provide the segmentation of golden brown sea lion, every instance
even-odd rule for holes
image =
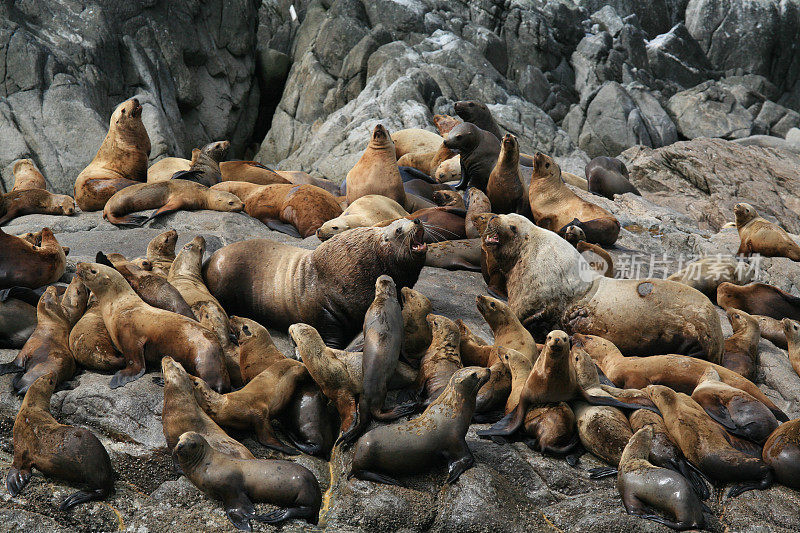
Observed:
[[[152,272],[166,278],[169,272],[171,265],[175,258],[175,248],[177,241],[177,233],[173,228],[153,238],[149,243],[146,252],[146,259],[151,263]]]
[[[466,209],[466,205],[463,196],[456,191],[445,189],[435,191],[433,195],[433,202],[440,206],[448,206]]]
[[[388,197],[376,194],[371,194],[360,197],[351,204],[337,217],[329,220],[320,226],[317,232],[317,237],[323,242],[334,236],[354,228],[372,226],[385,221],[389,221],[410,215],[401,205]]]
[[[439,147],[431,151],[417,152],[410,152],[398,157],[397,166],[406,166],[414,168],[430,176],[434,176],[437,169],[443,162],[456,156],[457,154],[442,144]]]
[[[92,161],[78,176],[75,183],[74,194],[75,201],[82,211],[95,211],[102,210],[109,199],[117,192],[126,187],[146,181],[148,158],[151,147],[149,137],[141,119],[142,107],[136,98],[124,102],[117,107],[111,117],[109,130],[100,148]]]
[[[493,345],[488,343],[487,341],[473,333],[468,326],[464,323],[462,319],[459,319],[455,321],[459,329],[460,337],[459,351],[462,363],[468,366],[479,366],[488,367],[493,347]]]
[[[519,351],[534,364],[538,356],[537,346],[532,336],[522,325],[508,305],[501,301],[484,295],[478,295],[476,299],[477,308],[492,330],[494,338],[494,344]]]
[[[758,321],[750,315],[738,309],[728,308],[727,315],[733,329],[733,334],[725,340],[721,366],[734,371],[752,381],[755,376],[755,371],[758,365],[758,346],[761,335]]]
[[[627,417],[616,407],[590,405],[585,402],[579,401],[571,403],[575,415],[578,435],[581,443],[591,454],[613,467],[617,467],[623,454],[624,449],[633,433]],[[595,472],[605,473],[604,469],[590,469],[590,478],[598,478]]]
[[[286,359],[285,355],[276,347],[268,330],[253,320],[241,317],[231,316],[229,322],[231,330],[235,337],[238,344],[240,371],[243,383],[247,383],[274,363]]]
[[[85,312],[72,328],[69,334],[69,349],[78,365],[87,369],[105,371],[115,371],[124,368],[126,361],[124,357],[116,348],[106,328],[99,303],[96,297],[92,294]]]
[[[64,249],[60,246],[53,233],[49,228],[42,228],[41,233],[41,245],[37,246],[23,239],[6,233],[0,228],[0,248],[3,252],[0,262],[0,290],[17,286],[35,289],[55,282],[63,275],[66,265],[66,257]]]
[[[781,321],[783,328],[785,338],[787,342],[787,350],[789,359],[796,374],[800,377],[800,325],[796,321],[785,318]]]
[[[800,261],[800,246],[782,228],[762,218],[752,206],[746,203],[738,203],[733,207],[736,218],[736,225],[740,238],[740,246],[737,253],[746,255],[757,254],[767,257],[786,257],[794,261]]]
[[[421,359],[416,388],[421,391],[422,398],[429,404],[437,399],[445,389],[454,373],[462,367],[462,362],[460,356],[460,334],[458,326],[448,318],[440,315],[428,314],[427,320],[432,332],[432,342]]]
[[[403,338],[402,352],[408,360],[418,360],[424,355],[432,340],[432,330],[426,316],[432,312],[432,306],[430,300],[421,293],[405,286],[401,291],[402,300]]]
[[[46,180],[35,164],[31,159],[19,159],[14,164],[12,171],[14,178],[14,185],[11,192],[16,191],[36,189],[46,189]]]
[[[169,180],[176,173],[182,171],[188,171],[191,165],[191,160],[177,157],[165,157],[152,164],[147,170],[147,182],[152,183]]]
[[[776,481],[788,487],[800,490],[800,418],[782,424],[772,434],[764,445],[762,456],[765,463],[773,469]]]
[[[432,177],[439,183],[444,184],[451,182],[456,182],[460,181],[462,173],[461,164],[461,155],[456,156],[444,161],[436,168]]]
[[[397,160],[406,154],[433,151],[439,147],[444,139],[440,135],[424,129],[418,128],[410,128],[397,131],[390,136],[395,146]]]
[[[739,286],[729,283],[721,283],[717,290],[717,301],[720,306],[726,309],[732,308],[741,310],[751,315],[761,315],[770,317],[776,320],[787,318],[794,320],[800,320],[800,298],[765,283],[753,283],[743,286]]]
[[[0,195],[0,225],[4,225],[11,220],[24,215],[35,214],[64,215],[69,216],[75,214],[75,202],[70,196],[53,194],[43,189],[31,189],[29,190],[18,190]]]
[[[588,263],[591,268],[603,276],[613,278],[615,277],[613,260],[610,254],[598,245],[586,242],[585,232],[579,226],[573,225],[569,225],[564,233],[564,238],[577,249]]]
[[[404,207],[406,203],[406,197],[397,163],[394,143],[386,129],[379,123],[373,130],[368,146],[357,163],[348,173],[346,177],[347,189],[347,203],[351,204],[360,197],[370,194],[378,194],[388,197]]]
[[[226,161],[220,163],[220,167],[222,176],[222,181],[239,181],[252,183],[261,185],[280,184],[288,184],[292,182],[284,175],[272,169],[266,167],[254,161]]]
[[[531,211],[519,171],[519,146],[516,136],[507,133],[502,139],[500,152],[496,163],[489,176],[486,188],[486,194],[490,201],[494,212],[503,214],[508,213],[515,213],[524,214]]]
[[[753,272],[747,264],[730,257],[713,256],[703,258],[688,264],[685,268],[669,276],[668,280],[680,282],[692,287],[702,292],[713,302],[717,302],[717,287],[724,282],[732,283],[736,285],[743,285],[751,281]]]

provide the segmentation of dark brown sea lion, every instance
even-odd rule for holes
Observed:
[[[519,146],[516,136],[507,133],[502,139],[500,152],[496,163],[489,176],[486,188],[486,192],[494,212],[499,213],[514,213],[525,214],[530,211],[530,207],[523,183],[519,171]]]
[[[156,362],[168,355],[186,365],[193,374],[203,379],[216,391],[225,393],[230,387],[230,379],[225,366],[222,350],[214,333],[189,318],[148,305],[134,292],[122,276],[112,268],[94,263],[79,263],[76,274],[85,285],[98,298],[105,325],[116,347],[126,358],[127,366],[114,375],[110,383],[111,388],[120,387],[144,375],[146,361]]]
[[[0,262],[0,290],[15,287],[24,287],[35,289],[55,282],[63,275],[66,265],[66,256],[64,251],[49,228],[43,228],[41,232],[41,245],[37,246],[23,239],[6,233],[0,228],[0,248],[3,252]]]
[[[50,400],[57,381],[51,374],[44,374],[32,383],[17,414],[13,429],[13,442],[14,450],[13,461],[6,479],[6,487],[12,497],[17,496],[29,482],[32,468],[36,468],[46,475],[69,482],[86,485],[86,490],[79,491],[66,498],[58,507],[62,512],[84,502],[104,499],[114,492],[114,473],[109,456],[103,445],[92,432],[84,428],[60,424],[50,413]]]
[[[732,308],[741,310],[751,315],[762,315],[778,320],[789,318],[793,320],[800,320],[800,298],[765,283],[753,283],[741,286],[726,282],[719,285],[717,292],[717,301],[720,306],[726,309]]]
[[[624,449],[619,464],[619,473],[617,481],[617,487],[628,513],[660,523],[675,530],[700,529],[704,527],[703,505],[686,478],[674,471],[655,466],[648,460],[653,440],[653,429],[649,426],[645,426],[633,435]],[[654,508],[669,514],[670,519],[666,519],[653,513]]]
[[[738,203],[733,207],[736,219],[736,225],[740,238],[740,246],[737,253],[746,255],[757,254],[767,257],[785,257],[795,261],[800,261],[800,246],[780,227],[762,218],[752,206],[746,203]]]
[[[31,189],[29,190],[19,190],[0,195],[0,225],[4,225],[11,220],[24,215],[35,214],[64,215],[69,216],[75,214],[75,202],[70,196],[53,194],[43,189]]]
[[[473,186],[485,192],[489,177],[496,163],[500,153],[500,140],[491,133],[482,129],[470,122],[460,124],[450,131],[444,143],[445,147],[459,152],[462,173],[461,180],[456,186],[456,190],[464,190],[469,186]]]
[[[205,145],[202,149],[193,151],[189,170],[176,172],[170,179],[176,179],[176,178],[199,183],[208,187],[218,183],[222,180],[222,174],[220,168],[220,163],[226,156],[230,145],[230,141],[217,141]]]
[[[464,439],[474,410],[476,393],[489,378],[490,371],[485,368],[469,367],[456,371],[449,380],[448,385],[435,401],[429,405],[421,415],[409,421],[378,427],[364,434],[356,443],[351,470],[348,476],[380,483],[399,484],[391,475],[403,475],[426,471],[437,463],[443,455],[448,460],[448,474],[447,483],[455,483],[461,474],[472,466],[475,461]]]
[[[773,482],[773,472],[760,458],[753,457],[735,448],[723,427],[714,422],[697,402],[685,394],[676,392],[669,388],[661,385],[648,385],[645,390],[661,412],[666,425],[671,435],[685,456],[706,475],[715,480],[726,482],[742,482],[728,491],[728,497],[736,496],[747,490],[756,489],[767,489]]]
[[[308,469],[291,461],[235,458],[214,449],[200,433],[188,432],[181,436],[174,450],[174,454],[183,471],[194,484],[213,498],[222,500],[227,516],[238,529],[251,530],[250,523],[252,519],[270,524],[277,524],[289,519],[302,518],[313,524],[317,523],[322,498],[318,481]],[[266,515],[255,515],[254,502],[265,502],[281,508]]]
[[[398,287],[413,286],[425,261],[424,229],[420,223],[402,219],[382,228],[356,228],[331,238],[313,250],[302,249],[265,239],[243,241],[226,246],[213,254],[205,267],[204,276],[209,290],[228,311],[280,328],[302,322],[314,326],[331,347],[343,348],[358,333],[366,311],[373,301],[375,280],[384,273],[392,277]]]
[[[410,220],[419,220],[425,228],[425,243],[431,243],[454,240],[466,239],[465,226],[465,219],[466,211],[460,208],[448,207],[429,207],[414,212],[404,217]]]
[[[151,147],[149,138],[141,118],[142,108],[138,100],[134,98],[120,104],[112,114],[108,133],[93,160],[77,177],[74,189],[74,198],[81,211],[98,211],[103,209],[107,201],[117,192],[126,187],[146,181],[148,159]]]
[[[753,276],[753,272],[747,263],[732,257],[711,256],[703,258],[688,264],[685,268],[669,276],[667,280],[681,282],[702,292],[713,302],[717,303],[717,290],[720,284],[724,282],[732,283],[736,285],[743,285],[750,282]]]
[[[31,159],[18,159],[14,164],[12,171],[14,178],[14,185],[11,192],[16,191],[36,189],[46,189],[46,180],[35,164]]]
[[[103,217],[113,224],[122,225],[141,225],[159,216],[180,210],[196,210],[205,209],[226,212],[235,212],[243,210],[244,204],[238,197],[228,192],[210,189],[201,184],[180,179],[173,179],[168,181],[133,185],[109,198],[103,210]],[[151,215],[133,215],[134,212],[156,209]]]
[[[755,372],[758,365],[758,346],[761,335],[758,321],[750,315],[738,309],[728,308],[727,315],[733,329],[733,334],[725,340],[723,357],[720,365],[734,371],[752,381],[755,376]]]
[[[454,110],[458,116],[466,122],[472,123],[495,136],[498,140],[502,139],[503,135],[487,106],[481,102],[473,101],[459,101],[454,104]]]
[[[27,341],[35,329],[37,324],[37,311],[35,306],[10,294],[4,297],[0,297],[0,348],[4,348],[21,349]]]
[[[481,272],[481,255],[482,251],[480,239],[463,239],[459,240],[446,240],[429,244],[426,256],[425,266],[450,270],[461,270],[477,272]]]
[[[615,158],[601,156],[593,159],[585,166],[585,173],[589,192],[603,196],[609,199],[613,200],[615,194],[620,194],[631,193],[641,196],[641,194],[634,185],[630,183],[628,171],[623,162]]]
[[[378,194],[389,197],[404,206],[406,202],[406,197],[401,176],[398,168],[394,142],[383,125],[379,124],[373,130],[368,146],[357,163],[348,173],[346,177],[347,189],[347,202],[351,205],[356,199],[369,194]]]
[[[762,457],[764,462],[773,469],[776,481],[783,485],[796,489],[800,489],[800,418],[782,424],[778,427],[764,444]]]

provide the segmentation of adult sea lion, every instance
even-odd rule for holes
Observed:
[[[18,190],[0,195],[0,225],[4,225],[13,219],[24,215],[33,214],[64,215],[69,216],[75,214],[75,202],[70,196],[53,194],[43,189],[31,189],[29,190]]]
[[[287,184],[292,183],[285,174],[260,164],[254,161],[225,161],[220,163],[220,168],[223,182],[230,181],[239,181],[252,183],[260,185],[281,184]]]
[[[274,363],[286,359],[285,355],[276,347],[272,338],[267,329],[254,321],[243,317],[231,316],[229,320],[230,329],[236,340],[238,346],[240,370],[242,381],[246,384]]]
[[[313,250],[301,249],[265,239],[243,241],[226,246],[213,254],[205,267],[204,276],[209,290],[229,312],[250,317],[274,327],[282,327],[301,322],[314,326],[331,347],[344,347],[358,333],[363,317],[374,298],[374,282],[382,274],[390,275],[398,287],[413,286],[424,263],[426,248],[423,228],[420,222],[402,219],[382,228],[356,228],[328,240]]]
[[[429,244],[425,262],[425,266],[440,268],[448,270],[461,270],[481,272],[481,259],[482,251],[480,239],[462,239],[460,240],[446,240]]]
[[[418,128],[410,128],[397,131],[391,135],[391,139],[395,147],[398,159],[407,154],[422,152],[428,152],[436,150],[441,144],[443,139],[440,135],[424,129]]]
[[[180,210],[195,210],[206,209],[224,212],[235,212],[243,210],[244,204],[238,197],[228,192],[210,189],[202,184],[180,179],[173,179],[164,182],[136,184],[120,191],[109,198],[103,210],[103,217],[113,224],[122,225],[141,225],[159,216]],[[151,209],[157,209],[150,215],[133,215],[133,213]]]
[[[737,203],[734,207],[734,212],[736,219],[736,225],[740,238],[740,246],[736,254],[750,255],[757,254],[767,257],[785,257],[795,261],[800,261],[800,246],[780,227],[762,218],[752,206],[746,203]]]
[[[209,495],[222,501],[229,519],[239,529],[251,531],[250,520],[253,519],[270,524],[276,524],[292,518],[302,518],[313,524],[317,523],[322,498],[318,481],[308,469],[291,461],[235,458],[214,449],[202,434],[193,431],[182,434],[175,447],[174,454],[183,471],[196,486]],[[266,515],[256,515],[253,502],[265,502],[281,508]]]
[[[169,180],[174,174],[180,171],[189,171],[192,162],[188,159],[176,157],[164,157],[151,165],[147,170],[147,182],[152,183]]]
[[[16,191],[36,189],[46,189],[46,180],[35,164],[31,159],[18,159],[14,164],[12,171],[14,178],[14,185],[11,192]]]
[[[107,266],[94,263],[79,263],[76,274],[98,299],[106,327],[116,347],[126,358],[126,367],[115,374],[110,383],[111,388],[118,388],[144,375],[146,361],[156,362],[167,354],[185,364],[193,374],[203,379],[218,392],[226,392],[230,386],[230,379],[225,366],[221,347],[214,333],[189,318],[148,305],[135,293],[119,272]]]
[[[102,500],[114,492],[114,473],[109,456],[103,445],[92,432],[84,428],[60,424],[50,413],[50,400],[57,381],[51,374],[44,374],[32,383],[16,416],[13,429],[13,460],[6,479],[6,486],[12,497],[19,495],[31,479],[31,471],[34,467],[46,475],[54,478],[84,485],[86,489],[74,493],[61,502],[59,510],[64,511],[84,502]]]
[[[514,213],[525,214],[530,208],[519,171],[519,146],[516,136],[507,133],[502,139],[500,152],[497,161],[489,176],[486,188],[486,192],[495,213]]]
[[[81,211],[95,211],[102,210],[109,199],[117,192],[126,187],[146,181],[148,159],[151,147],[149,138],[141,118],[142,108],[137,99],[133,98],[124,102],[117,107],[111,116],[109,130],[93,161],[77,176],[74,189],[74,198]]]
[[[495,345],[512,349],[520,352],[530,360],[532,365],[536,360],[539,352],[536,344],[532,336],[524,327],[508,305],[497,299],[480,294],[476,299],[476,307],[492,330]]]
[[[738,286],[731,283],[721,283],[717,290],[717,301],[720,306],[726,309],[732,308],[741,310],[751,315],[762,315],[778,320],[789,318],[793,320],[800,320],[800,298],[767,284],[758,282],[742,286]]]
[[[486,190],[488,180],[500,154],[500,140],[489,132],[483,130],[470,122],[460,124],[450,131],[447,138],[444,142],[445,147],[459,152],[461,168],[461,181],[454,187],[458,190],[464,190],[469,186],[474,186],[482,191]]]
[[[655,466],[648,460],[653,440],[653,429],[649,426],[645,426],[632,435],[622,454],[619,464],[619,473],[617,481],[617,487],[628,513],[660,523],[675,530],[700,529],[705,525],[702,504],[687,479],[677,472]],[[652,508],[660,510],[668,514],[669,520],[654,514]]]
[[[460,341],[459,350],[462,363],[468,366],[490,366],[489,361],[490,361],[493,345],[477,335],[466,325],[462,319],[458,319],[455,324],[459,327]]]
[[[370,194],[379,194],[387,197],[404,206],[406,202],[406,197],[397,163],[394,144],[386,129],[379,123],[373,130],[368,146],[357,163],[348,173],[346,177],[347,193],[347,203],[351,204],[360,197]]]
[[[584,231],[588,242],[604,245],[612,245],[616,242],[620,229],[620,225],[616,218],[606,210],[579,197],[562,182],[560,166],[549,156],[538,152],[534,157],[533,172],[528,192],[532,218],[537,225],[555,232],[560,232],[573,223],[580,226]]]
[[[713,302],[717,302],[717,290],[720,284],[725,282],[743,286],[751,281],[753,273],[747,264],[732,257],[712,256],[700,259],[689,264],[684,268],[668,277],[668,280],[683,283],[702,292]]]
[[[774,470],[776,481],[788,487],[800,490],[800,419],[795,419],[780,425],[772,434],[764,445],[762,455],[763,461]]]
[[[430,345],[420,360],[420,366],[416,386],[427,404],[435,401],[448,385],[453,374],[463,366],[460,356],[460,333],[457,325],[446,317],[429,313],[427,320],[432,332],[432,339]]]
[[[202,149],[193,151],[189,169],[179,171],[172,175],[169,179],[175,179],[177,178],[189,181],[193,181],[209,187],[220,182],[222,178],[220,167],[220,163],[225,157],[230,146],[230,142],[226,140],[214,142],[205,145]]]
[[[781,321],[787,345],[787,350],[789,359],[796,374],[800,377],[800,325],[796,321],[785,318]]]
[[[6,297],[0,297],[0,348],[4,348],[21,349],[27,341],[35,329],[37,324],[37,311],[35,306],[11,295]]]
[[[457,154],[445,146],[442,139],[439,146],[433,150],[420,152],[410,152],[398,157],[397,166],[406,166],[414,168],[429,176],[434,176],[437,169],[443,162],[456,156]]]
[[[756,315],[752,315],[757,321],[759,326],[761,338],[768,340],[777,347],[785,350],[788,349],[788,344],[783,329],[782,322],[770,317]]]
[[[733,329],[733,334],[724,341],[724,351],[721,363],[722,366],[738,373],[749,380],[753,381],[758,363],[758,346],[761,335],[758,321],[750,315],[738,309],[728,308],[727,315]]]
[[[77,364],[84,368],[103,371],[115,371],[124,368],[126,361],[125,357],[117,350],[106,328],[99,303],[95,296],[91,294],[85,312],[75,324],[69,332],[69,349]]]
[[[609,157],[601,156],[593,159],[586,165],[585,170],[586,179],[588,184],[588,191],[613,200],[615,194],[619,194],[632,193],[641,197],[641,194],[635,186],[630,183],[628,171],[623,162],[618,159]]]
[[[503,135],[487,106],[481,102],[473,101],[458,101],[454,103],[454,110],[459,117],[466,122],[472,123],[495,136],[498,140],[502,139]]]
[[[408,287],[404,287],[401,291],[402,303],[403,335],[402,352],[407,359],[416,361],[422,357],[432,342],[432,329],[426,318],[432,311],[432,305],[429,299],[423,294]]]
[[[351,204],[338,216],[323,223],[317,230],[317,236],[322,242],[334,236],[354,228],[372,226],[384,221],[394,220],[398,218],[405,217],[409,214],[400,204],[385,196],[376,194],[370,194],[359,198]]]
[[[537,226],[518,214],[493,216],[488,222],[483,235],[483,246],[490,250],[499,268],[507,276],[508,304],[535,339],[551,327],[563,327],[573,333],[602,334],[626,354],[641,355],[670,352],[686,353],[714,361],[721,360],[723,345],[722,329],[715,307],[703,294],[682,284],[658,279],[634,280],[620,280],[598,276],[570,244],[553,233]]]
[[[6,233],[0,228],[0,249],[4,252],[0,262],[0,290],[15,287],[24,287],[35,289],[55,282],[63,275],[66,265],[66,258],[65,251],[59,244],[50,228],[42,228],[41,233],[41,245],[35,245],[23,239]]]
[[[470,424],[475,405],[475,397],[478,391],[489,378],[490,371],[485,368],[469,367],[456,371],[450,379],[447,387],[421,415],[409,421],[377,427],[363,435],[356,444],[351,469],[348,476],[380,483],[399,484],[391,475],[425,472],[444,456],[448,462],[448,474],[447,483],[454,483],[462,473],[471,467],[475,461],[464,439]],[[419,428],[427,428],[421,434]]]
[[[177,233],[173,228],[153,238],[148,244],[146,255],[147,260],[151,264],[152,272],[166,278],[169,272],[171,265],[175,258],[175,248],[177,241]]]

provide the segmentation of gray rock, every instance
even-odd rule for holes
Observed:
[[[641,23],[641,26],[651,37],[665,32],[676,23],[683,19],[684,11],[688,0],[657,0],[653,1],[637,0],[614,0],[610,2],[605,2],[598,0],[579,0],[575,2],[584,7],[591,13],[595,12],[607,5],[614,8],[620,17],[624,18],[630,15],[635,15]]]
[[[670,145],[678,140],[678,136],[676,127],[668,114],[662,107],[658,99],[653,94],[640,84],[630,84],[624,88],[631,97],[638,108],[650,139],[652,147],[658,147]]]
[[[800,113],[789,109],[770,101],[765,101],[754,121],[764,125],[766,130],[765,133],[779,137],[785,137],[789,130],[800,125]]]
[[[667,79],[675,82],[685,88],[690,88],[707,79],[712,68],[706,57],[704,52],[683,24],[679,23],[668,32],[654,38],[647,43],[647,55],[652,74],[659,79]]]
[[[627,148],[637,144],[652,145],[647,129],[641,114],[633,100],[621,85],[615,82],[606,82],[591,102],[586,112],[586,118],[578,142],[579,147],[587,153],[591,158],[603,155],[614,157]]]
[[[684,138],[693,139],[699,137],[718,137],[728,139],[742,138],[750,135],[753,124],[753,119],[749,112],[739,104],[733,94],[723,86],[713,81],[707,81],[691,89],[679,92],[670,98],[667,105],[667,110],[673,118],[679,132]]]
[[[621,17],[618,15],[616,10],[610,5],[606,5],[598,11],[592,14],[591,19],[592,22],[598,24],[603,31],[607,31],[612,37],[616,37],[621,30],[624,24]]]

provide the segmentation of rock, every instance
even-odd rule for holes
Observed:
[[[593,13],[590,20],[594,23],[598,24],[603,31],[607,31],[612,37],[616,37],[621,30],[624,24],[621,17],[618,15],[616,10],[610,5],[606,5],[597,12]]]
[[[785,137],[789,130],[800,125],[800,113],[789,109],[770,101],[765,101],[754,121],[763,127],[765,133],[779,137]]]
[[[587,153],[591,158],[599,156],[609,156],[614,157],[627,148],[637,144],[653,146],[641,113],[633,100],[620,84],[613,82],[606,82],[591,102],[586,113],[586,118],[578,142],[579,147]]]
[[[592,13],[606,6],[612,7],[620,17],[624,18],[630,15],[635,15],[641,23],[643,29],[652,37],[665,32],[677,22],[683,19],[683,14],[688,0],[657,0],[653,1],[631,0],[614,0],[610,2],[603,2],[599,0],[577,0],[576,3],[584,7]]]
[[[747,146],[758,146],[766,148],[773,148],[783,150],[790,150],[796,152],[800,152],[800,146],[788,142],[784,139],[778,137],[767,135],[752,135],[750,136],[733,140],[735,143]]]
[[[647,43],[647,55],[652,74],[659,79],[667,79],[675,82],[685,88],[690,88],[706,80],[712,67],[699,45],[683,24],[679,23],[672,28],[666,34],[659,35]]]
[[[626,90],[633,100],[640,112],[648,133],[652,147],[658,147],[670,145],[678,140],[678,136],[676,127],[669,115],[662,107],[658,99],[648,90],[643,85],[634,83],[626,86]]]
[[[678,132],[685,138],[692,139],[699,137],[718,137],[728,139],[742,138],[750,135],[753,124],[753,119],[749,112],[738,103],[731,92],[719,84],[713,81],[707,81],[691,89],[679,92],[670,98],[667,104],[667,109],[673,118],[677,127]]]

